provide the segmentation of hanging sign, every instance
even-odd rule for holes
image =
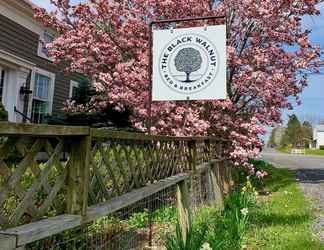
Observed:
[[[190,100],[208,100],[225,99],[227,95],[226,92],[226,29],[225,25],[188,28],[169,30],[153,30],[153,68],[152,101]]]

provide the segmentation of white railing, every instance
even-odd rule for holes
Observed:
[[[305,155],[306,154],[306,150],[304,149],[298,149],[294,148],[292,149],[291,150],[291,154],[300,154]]]

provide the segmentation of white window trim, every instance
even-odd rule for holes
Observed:
[[[48,113],[50,116],[52,113],[53,107],[54,93],[55,85],[55,81],[56,75],[53,73],[39,68],[35,68],[35,71],[32,78],[33,80],[31,84],[32,85],[31,88],[33,92],[32,96],[32,100],[34,99],[34,95],[35,81],[36,80],[35,76],[36,74],[40,74],[48,77],[51,79],[50,84],[49,102]],[[31,102],[32,104],[32,101]]]
[[[71,100],[73,92],[73,87],[77,87],[75,88],[79,87],[79,82],[78,82],[71,80],[70,81],[70,82],[69,97]]]

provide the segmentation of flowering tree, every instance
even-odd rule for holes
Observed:
[[[175,135],[216,135],[233,141],[232,156],[238,163],[256,155],[262,143],[258,136],[265,133],[263,126],[280,122],[282,108],[292,108],[292,102],[299,101],[298,96],[307,84],[307,74],[317,70],[317,61],[319,57],[319,48],[311,45],[308,39],[309,31],[302,30],[301,23],[302,16],[320,14],[315,5],[317,0],[244,0],[202,1],[190,0],[132,0],[128,1],[106,0],[90,0],[86,3],[72,6],[69,0],[50,0],[56,7],[56,12],[48,13],[43,9],[36,9],[36,18],[56,31],[58,35],[57,39],[47,47],[55,62],[66,65],[66,70],[72,72],[79,71],[91,79],[101,97],[104,93],[105,99],[99,103],[92,102],[93,107],[113,104],[118,109],[129,107],[132,111],[132,123],[139,129],[147,132],[147,124],[149,93],[149,35],[148,20],[188,17],[188,13],[192,16],[226,15],[227,35],[228,77],[228,96],[227,100],[191,102],[189,107],[183,102],[166,102],[153,104],[153,132]],[[181,25],[200,25],[204,23],[195,22]],[[66,108],[77,109],[70,103]]]

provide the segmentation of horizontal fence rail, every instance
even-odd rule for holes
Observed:
[[[0,243],[6,241],[10,246],[11,238],[7,235],[23,235],[18,239],[24,239],[18,244],[22,245],[49,235],[45,232],[33,235],[43,227],[60,228],[57,224],[61,220],[74,227],[77,224],[87,223],[111,212],[113,207],[121,208],[136,200],[131,194],[141,194],[141,199],[152,193],[153,188],[175,185],[187,178],[191,172],[197,172],[207,169],[214,165],[218,167],[211,171],[210,181],[215,183],[220,187],[219,193],[226,193],[228,182],[221,179],[228,176],[223,148],[229,142],[212,137],[183,137],[157,136],[85,127],[58,126],[0,123],[0,231]],[[23,228],[18,233],[14,230],[21,224]],[[219,181],[226,185],[219,185]],[[36,226],[37,230],[33,231]]]

